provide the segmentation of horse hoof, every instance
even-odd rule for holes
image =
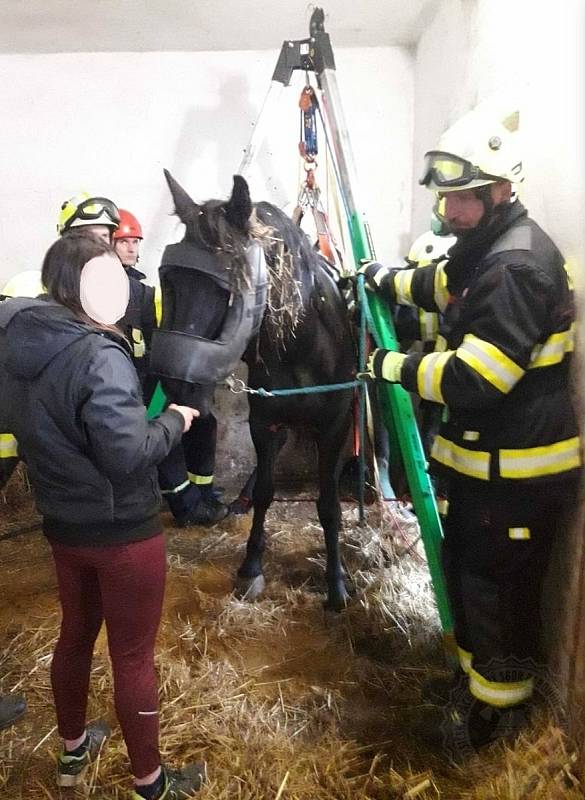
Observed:
[[[266,584],[265,577],[261,574],[252,578],[245,578],[238,576],[235,588],[235,594],[238,599],[242,600],[251,601],[256,599],[261,596],[264,591]]]
[[[338,613],[346,609],[350,602],[350,595],[346,593],[346,594],[337,596],[333,598],[329,597],[324,603],[324,607],[325,611]]]

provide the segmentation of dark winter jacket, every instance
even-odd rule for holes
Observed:
[[[530,219],[522,205],[518,202],[500,209],[494,224],[459,239],[444,262],[414,269],[392,271],[381,281],[380,291],[393,302],[414,304],[428,311],[443,312],[442,329],[434,353],[407,355],[400,377],[404,387],[426,399],[446,405],[440,431],[434,442],[431,458],[438,470],[471,479],[509,484],[542,483],[575,477],[581,465],[580,441],[570,394],[569,370],[574,343],[574,325],[572,287],[564,259],[550,238]]]
[[[149,537],[161,529],[157,514],[160,504],[156,466],[180,440],[184,422],[179,412],[167,411],[155,420],[147,420],[137,375],[122,338],[105,333],[76,319],[71,311],[53,302],[17,298],[0,303],[0,429],[13,432],[19,443],[19,454],[26,461],[38,508],[45,519],[45,530],[50,537],[71,544],[103,544]]]

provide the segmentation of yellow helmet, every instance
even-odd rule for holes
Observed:
[[[35,298],[46,292],[42,283],[40,270],[27,270],[11,277],[5,285],[0,291],[0,297],[5,298],[17,298],[15,297]]]
[[[475,188],[503,180],[519,184],[523,179],[523,167],[519,144],[519,111],[496,115],[492,105],[486,103],[469,112],[448,129],[441,137],[436,148],[425,154],[424,170],[419,183],[434,191],[445,192],[458,191]]]
[[[455,236],[439,236],[430,230],[418,236],[412,245],[407,257],[408,261],[419,266],[425,266],[444,257],[449,249],[456,241]]]
[[[62,202],[57,225],[57,231],[60,236],[71,228],[92,225],[104,225],[114,230],[118,227],[120,218],[118,209],[112,201],[103,197],[92,196],[86,192],[82,192]]]

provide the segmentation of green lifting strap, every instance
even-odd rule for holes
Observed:
[[[158,382],[147,409],[147,415],[149,419],[153,418],[160,415],[164,409],[166,404],[166,397],[161,386],[160,382]]]
[[[447,652],[452,654],[455,649],[452,620],[440,555],[442,535],[442,528],[432,485],[426,467],[426,461],[410,396],[401,385],[380,381],[378,385],[382,396],[381,409],[385,426],[388,430],[391,441],[397,441],[405,468],[414,508],[419,524]],[[360,300],[367,313],[369,327],[378,347],[398,351],[399,347],[391,315],[380,299],[373,292],[366,292],[361,279],[358,283]],[[371,257],[371,248],[365,221],[356,213],[348,220],[354,260],[358,264]]]
[[[418,520],[440,619],[445,636],[451,639],[453,627],[440,556],[442,528],[433,489],[426,467],[426,461],[410,396],[401,385],[379,381],[378,386],[386,401],[382,405],[385,426],[391,431],[398,442],[404,465],[415,511]],[[368,318],[371,331],[378,347],[396,350],[396,338],[388,312],[380,298],[364,290],[364,294],[368,295],[365,301],[369,308]]]

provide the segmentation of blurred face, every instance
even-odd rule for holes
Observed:
[[[114,248],[123,265],[127,267],[135,266],[138,260],[140,243],[140,239],[134,238],[126,237],[114,240]]]
[[[456,236],[461,233],[476,228],[485,214],[484,201],[477,197],[473,189],[438,193],[439,200],[444,203],[444,218],[451,232]],[[507,182],[489,184],[490,195],[494,206],[510,201],[511,193],[511,184]]]
[[[118,258],[112,253],[107,253],[90,259],[83,267],[80,277],[80,299],[82,307],[87,315],[96,322],[109,325],[114,324],[124,316],[129,301],[129,279]]]
[[[473,190],[464,190],[460,191],[446,192],[439,195],[444,203],[444,218],[453,234],[457,235],[463,232],[477,227],[485,212],[485,208],[482,200],[478,198]]]

